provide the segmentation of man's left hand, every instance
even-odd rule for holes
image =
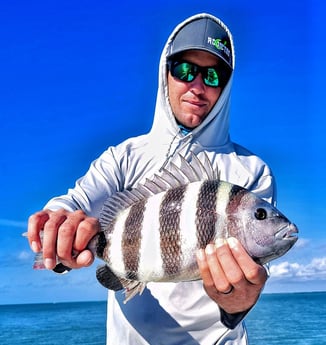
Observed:
[[[225,311],[230,314],[243,312],[250,309],[257,301],[268,277],[265,268],[253,261],[241,244],[236,238],[231,237],[226,240],[218,239],[215,244],[209,244],[205,249],[201,249],[197,254],[197,259],[204,287],[208,296],[212,299]]]

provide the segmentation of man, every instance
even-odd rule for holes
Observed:
[[[229,135],[229,117],[230,95],[234,65],[234,51],[232,37],[228,29],[219,19],[207,14],[200,14],[189,18],[175,28],[164,47],[160,62],[158,94],[152,129],[148,134],[127,140],[116,147],[111,147],[93,162],[87,174],[77,181],[74,189],[70,189],[66,195],[50,200],[43,210],[30,217],[28,234],[31,247],[36,252],[41,249],[39,234],[44,229],[43,256],[47,269],[54,269],[56,254],[62,263],[71,268],[78,268],[91,265],[94,258],[86,248],[88,242],[99,230],[97,218],[105,200],[115,192],[131,188],[151,177],[169,162],[178,153],[185,157],[192,151],[202,160],[204,151],[214,167],[219,169],[221,179],[244,187],[273,203],[273,178],[270,170],[262,160],[242,147],[232,142]],[[108,306],[108,331],[107,344],[247,344],[247,335],[241,321],[257,300],[267,278],[266,270],[251,259],[237,240],[231,237],[226,241],[221,240],[199,251],[197,257],[203,281],[176,283],[149,283],[143,294],[134,298],[124,306],[122,294],[109,291]]]

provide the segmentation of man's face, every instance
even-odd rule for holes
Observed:
[[[221,87],[211,87],[204,84],[201,73],[200,72],[192,82],[184,82],[172,76],[170,72],[168,74],[168,92],[171,108],[178,122],[188,128],[196,128],[205,118],[217,101],[222,91]],[[190,50],[183,53],[178,60],[184,60],[195,64],[202,67],[219,66],[219,61],[217,57],[207,52],[198,50]]]

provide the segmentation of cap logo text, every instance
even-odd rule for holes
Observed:
[[[229,48],[226,47],[227,43],[227,41],[222,42],[222,40],[217,38],[215,39],[211,37],[208,37],[208,39],[207,43],[213,46],[217,49],[223,51],[229,58],[231,54],[231,53]]]

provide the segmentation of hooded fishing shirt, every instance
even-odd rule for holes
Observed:
[[[159,68],[159,83],[153,124],[149,133],[129,139],[114,147],[110,147],[97,159],[92,163],[86,175],[79,179],[73,189],[69,189],[67,194],[50,200],[45,208],[55,210],[62,208],[71,211],[81,209],[90,216],[98,217],[105,200],[115,192],[130,189],[154,175],[177,154],[187,157],[192,151],[203,161],[203,151],[207,154],[211,163],[219,172],[220,179],[247,188],[269,202],[274,203],[274,186],[273,177],[269,168],[261,159],[230,139],[229,130],[230,97],[232,81],[232,74],[215,105],[204,121],[196,128],[184,134],[176,122],[169,103],[167,88],[167,69],[166,65],[168,52],[176,34],[184,25],[198,18],[207,17],[215,21],[225,29],[229,36],[232,50],[233,46],[232,36],[227,28],[219,19],[207,14],[200,14],[189,18],[176,27],[168,39],[161,56]],[[221,321],[221,312],[217,304],[209,298],[205,292],[201,281],[176,283],[149,283],[141,296],[136,296],[126,304],[123,304],[124,296],[122,292],[109,291],[107,329],[107,344],[117,345],[164,344],[181,344],[185,345],[202,344],[247,344],[247,336],[242,321],[232,329],[225,326]]]

